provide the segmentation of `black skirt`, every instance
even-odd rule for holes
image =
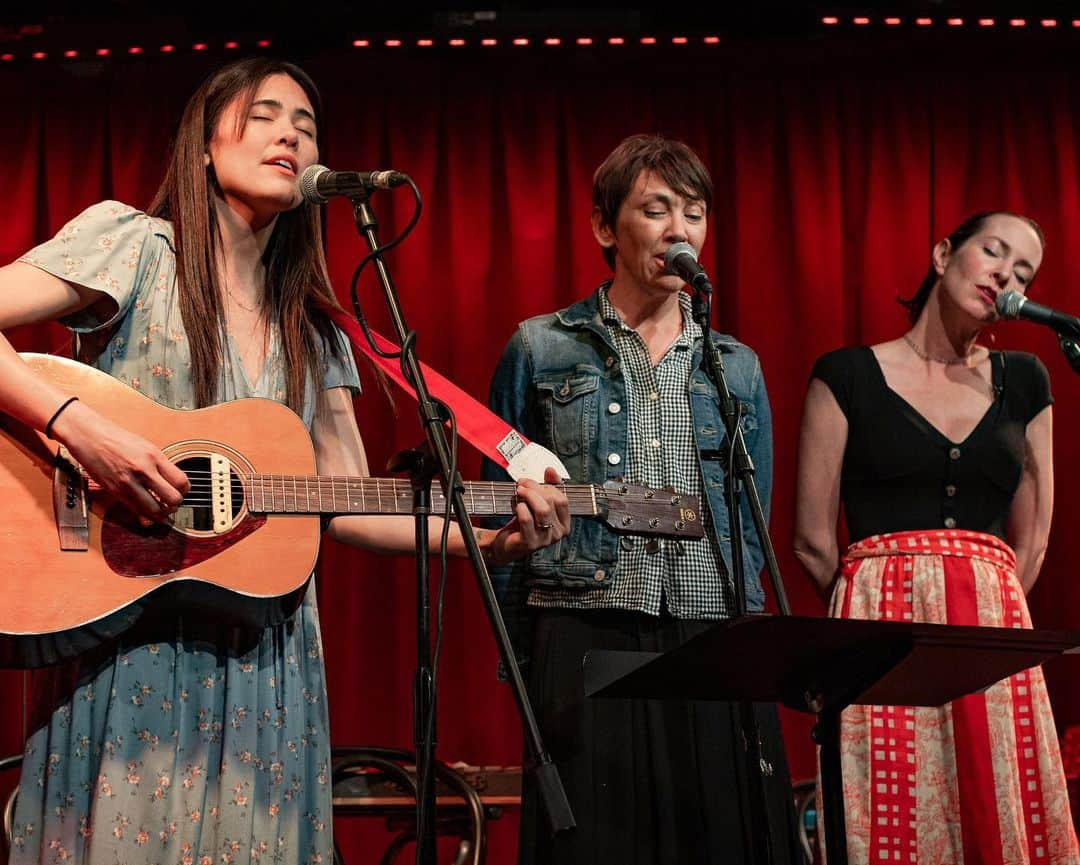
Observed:
[[[613,610],[593,611],[538,609],[528,689],[547,748],[557,766],[578,826],[551,839],[542,803],[528,772],[524,783],[519,851],[519,865],[708,865],[750,865],[753,855],[745,850],[743,819],[749,798],[737,704],[724,702],[609,699],[586,699],[583,695],[582,659],[589,649],[603,649],[660,652],[670,650],[713,624]],[[773,864],[790,865],[800,862],[791,786],[775,706],[758,704],[754,707],[766,761],[773,769],[764,779],[768,830]],[[753,659],[739,658],[732,663],[753,664]]]

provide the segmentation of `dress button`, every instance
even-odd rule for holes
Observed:
[[[594,581],[599,582],[603,582],[606,576],[606,571],[602,568],[596,570],[594,574]]]
[[[957,460],[960,458],[961,454],[960,448],[954,447],[949,450],[949,458],[952,460]]]
[[[947,517],[944,521],[944,526],[947,528],[952,529],[956,527],[957,522],[955,518],[951,517]]]
[[[621,456],[617,453],[609,453],[607,460],[611,465],[618,465],[621,461]]]
[[[948,497],[952,497],[956,495],[957,489],[955,485],[950,484],[945,487],[945,492]]]
[[[621,410],[621,405],[617,402],[610,402],[607,409],[611,415],[618,414]]]

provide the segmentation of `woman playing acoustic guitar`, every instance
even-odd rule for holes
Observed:
[[[326,274],[317,208],[301,202],[296,178],[318,158],[319,98],[308,75],[289,64],[254,58],[223,67],[200,87],[186,106],[164,182],[146,214],[112,201],[93,206],[66,225],[58,235],[0,271],[0,329],[56,318],[77,334],[78,357],[167,407],[191,409],[249,396],[286,402],[310,427],[320,475],[367,475],[368,467],[351,406],[359,382],[348,345],[318,305],[336,303]],[[332,862],[328,727],[314,591],[309,589],[301,607],[285,623],[263,630],[247,643],[230,627],[213,628],[180,613],[161,618],[150,634],[138,629],[55,670],[53,693],[43,694],[41,722],[28,741],[14,830],[13,861],[224,863],[237,857],[290,862]],[[155,446],[41,377],[0,336],[0,410],[63,445],[95,482],[145,520],[164,521],[176,512],[190,487],[189,477]],[[556,487],[520,482],[515,519],[481,540],[490,561],[505,561],[560,539],[570,527],[567,499]],[[412,551],[414,525],[409,517],[352,515],[333,518],[329,534],[348,543],[385,551]],[[460,532],[450,527],[451,552],[464,552]],[[432,521],[433,545],[442,525]]]

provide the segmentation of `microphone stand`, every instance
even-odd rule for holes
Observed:
[[[427,520],[431,505],[420,487],[426,488],[435,474],[439,474],[461,531],[498,649],[519,711],[535,781],[548,817],[551,834],[574,828],[576,824],[555,764],[543,745],[541,735],[476,536],[463,500],[464,483],[456,472],[451,476],[451,450],[445,435],[444,418],[438,403],[431,397],[415,349],[415,335],[407,326],[389,271],[380,252],[377,220],[369,204],[369,193],[366,189],[350,195],[356,226],[370,248],[402,354],[402,365],[416,392],[418,409],[431,457],[408,455],[400,465],[409,467],[412,480],[416,526],[417,608],[417,668],[414,684],[414,731],[417,779],[417,837],[416,862],[420,865],[435,865],[435,811],[434,760],[436,704],[429,635],[430,623]]]
[[[727,443],[731,457],[726,466],[727,482],[725,486],[731,544],[731,572],[737,617],[747,616],[744,574],[745,567],[742,543],[742,523],[740,495],[745,492],[752,520],[763,551],[772,589],[781,615],[791,614],[754,477],[754,467],[746,446],[740,423],[742,407],[727,385],[721,353],[711,337],[711,304],[712,288],[707,279],[697,278],[692,283],[692,316],[702,330],[703,352],[707,372],[716,386],[721,414],[727,433]],[[752,855],[752,862],[762,865],[775,861],[768,830],[767,805],[763,777],[772,774],[772,765],[762,755],[760,736],[752,702],[738,701],[738,714],[744,742],[745,774],[750,793],[749,817],[743,812],[744,849]]]

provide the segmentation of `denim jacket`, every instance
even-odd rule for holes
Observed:
[[[608,412],[609,404],[627,405],[626,388],[620,361],[600,316],[596,292],[570,307],[522,322],[506,348],[491,382],[490,408],[523,434],[560,456],[573,481],[600,484],[619,478],[627,448],[627,412]],[[619,537],[600,520],[574,519],[569,536],[514,565],[491,572],[510,635],[521,638],[528,586],[539,585],[589,591],[618,579],[616,564]],[[731,562],[728,516],[724,493],[725,476],[719,457],[727,443],[716,391],[703,366],[702,340],[695,343],[689,387],[691,409],[705,496],[717,542],[729,574]],[[749,348],[730,337],[713,332],[713,338],[722,354],[729,390],[743,404],[743,430],[763,508],[768,515],[772,476],[771,414],[759,359]],[[758,576],[765,559],[743,495],[742,522],[747,607],[752,611],[762,610],[764,595]],[[505,470],[486,459],[482,471],[486,480],[506,480]]]

